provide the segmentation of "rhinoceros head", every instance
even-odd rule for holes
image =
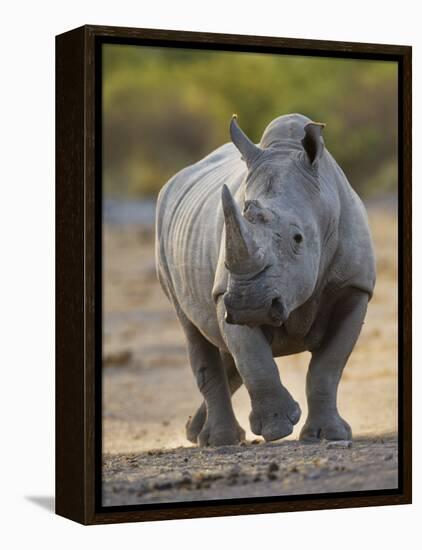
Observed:
[[[327,221],[330,217],[324,209],[320,195],[318,167],[324,148],[321,133],[323,125],[305,120],[302,130],[302,144],[294,151],[275,145],[261,147],[254,144],[244,133],[233,117],[230,128],[232,140],[240,152],[248,168],[246,180],[235,199],[226,185],[222,190],[222,201],[225,223],[225,265],[229,272],[228,285],[224,298],[227,322],[237,324],[281,326],[293,310],[299,307],[311,297],[315,289],[321,264],[322,243],[327,229]]]

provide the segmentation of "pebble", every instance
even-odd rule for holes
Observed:
[[[277,463],[275,462],[271,462],[268,467],[268,471],[271,472],[275,472],[279,470],[279,467]]]
[[[240,467],[238,465],[234,465],[229,472],[229,477],[235,477],[239,476],[239,475],[241,471]]]
[[[150,456],[162,456],[160,455],[164,454],[162,450],[157,449],[155,450],[150,450],[146,453]]]
[[[154,484],[154,488],[157,490],[167,490],[172,488],[173,487],[173,483],[170,481],[165,480],[163,481],[159,481]]]
[[[318,458],[313,459],[312,461],[315,466],[323,466],[328,463],[328,459],[326,458],[316,457]]]

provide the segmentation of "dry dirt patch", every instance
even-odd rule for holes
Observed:
[[[352,426],[357,441],[351,451],[334,451],[349,458],[343,471],[335,468],[343,462],[329,460],[313,480],[306,476],[314,458],[329,459],[334,453],[323,446],[303,446],[295,441],[306,417],[305,380],[309,354],[302,354],[277,360],[283,381],[302,408],[302,418],[288,441],[219,450],[201,450],[190,448],[184,434],[184,425],[201,400],[187,361],[184,338],[173,311],[156,280],[152,233],[132,226],[104,226],[104,319],[103,410],[104,495],[107,502],[125,503],[165,499],[178,500],[177,491],[185,499],[226,497],[247,494],[291,494],[284,491],[307,492],[331,491],[390,487],[397,483],[396,453],[398,444],[393,436],[380,443],[380,437],[397,432],[397,226],[392,210],[372,208],[369,212],[377,259],[378,281],[361,336],[345,370],[339,389],[339,410]],[[246,429],[249,441],[256,437],[249,431],[248,418],[250,404],[246,391],[242,389],[234,396],[234,407],[240,424]],[[194,472],[208,469],[201,461],[208,461],[213,472],[221,466],[224,476],[211,482],[207,489],[196,488]],[[267,467],[272,459],[278,463],[277,481],[250,481]],[[246,461],[241,466],[245,482],[229,485],[230,465],[238,462],[237,453]],[[172,486],[167,490],[154,488],[154,479],[160,480],[167,476]],[[299,456],[302,461],[303,473],[288,472]],[[182,471],[191,471],[191,482],[182,479]],[[147,454],[151,449],[160,449],[161,455]],[[151,489],[143,490],[145,483]]]

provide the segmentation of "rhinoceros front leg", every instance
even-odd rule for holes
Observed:
[[[186,425],[186,435],[188,440],[193,443],[197,443],[199,435],[206,421],[207,415],[207,408],[205,400],[200,406],[192,417],[188,421]],[[220,351],[221,359],[226,372],[230,391],[232,396],[243,383],[232,357],[229,353],[223,352]],[[240,427],[242,439],[244,439],[245,434],[243,429]]]
[[[299,421],[301,413],[300,407],[281,382],[277,366],[274,361],[271,348],[265,336],[259,327],[252,328],[242,325],[227,324],[224,319],[225,309],[221,299],[217,307],[221,332],[250,396],[252,409],[249,417],[251,429],[255,434],[263,436],[266,441],[275,440],[282,438],[292,433],[294,425]]]
[[[339,301],[333,312],[328,330],[320,347],[313,352],[307,376],[307,384],[306,388],[308,407],[308,416],[305,424],[301,431],[300,439],[307,441],[316,441],[320,439],[337,440],[351,440],[352,434],[350,426],[339,414],[337,407],[337,391],[342,372],[358,338],[367,311],[368,297],[366,293],[358,291],[352,291],[349,295]]]
[[[198,387],[204,398],[206,409],[206,416],[205,421],[197,437],[200,446],[214,446],[238,444],[244,437],[244,431],[239,425],[235,417],[231,401],[231,395],[225,370],[218,349],[207,340],[189,320],[183,318],[179,315],[187,339],[189,360],[197,382]]]

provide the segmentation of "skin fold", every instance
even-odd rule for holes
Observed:
[[[180,171],[164,186],[158,197],[156,231],[156,257],[158,278],[164,291],[174,307],[186,337],[189,360],[204,401],[186,426],[187,439],[205,446],[238,444],[245,436],[235,417],[230,396],[244,383],[251,399],[250,425],[253,432],[268,441],[282,438],[290,434],[302,415],[299,406],[282,383],[274,358],[310,350],[311,355],[306,384],[308,416],[299,437],[304,440],[351,439],[351,428],[337,410],[337,391],[342,372],[358,338],[375,284],[375,265],[373,247],[365,208],[340,168],[325,147],[322,135],[323,125],[297,113],[274,119],[265,130],[259,145],[253,144],[240,128],[234,116],[230,124],[231,143],[227,143],[197,163]]]

